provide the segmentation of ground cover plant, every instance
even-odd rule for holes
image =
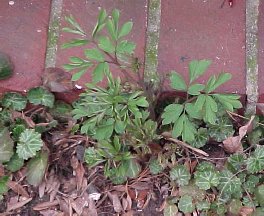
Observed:
[[[63,30],[77,37],[62,45],[62,48],[83,47],[84,57],[71,56],[64,69],[72,73],[72,81],[76,81],[85,73],[90,73],[91,79],[77,101],[70,105],[54,99],[54,80],[44,79],[43,86],[30,89],[25,95],[8,91],[0,100],[0,198],[4,204],[1,210],[9,214],[71,215],[75,213],[79,215],[139,215],[139,211],[149,215],[262,215],[264,211],[264,148],[262,138],[263,126],[261,116],[244,117],[235,111],[243,107],[237,94],[217,94],[217,88],[231,79],[229,72],[211,76],[204,84],[196,81],[205,73],[212,61],[206,60],[190,60],[188,71],[189,76],[187,82],[175,70],[169,73],[170,85],[178,96],[159,105],[159,93],[155,92],[149,83],[145,83],[139,60],[133,55],[136,45],[127,38],[133,27],[133,22],[120,23],[118,10],[114,9],[110,14],[101,9],[91,35],[84,31],[72,15],[65,18],[68,24]],[[113,76],[112,70],[119,70],[120,76]],[[55,68],[62,76],[68,77],[65,72]],[[31,198],[41,197],[35,204]]]

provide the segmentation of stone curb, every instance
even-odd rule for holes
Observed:
[[[251,1],[246,1],[246,88],[247,102],[246,113],[249,114],[255,114],[256,112],[256,105],[258,101],[259,92],[258,91],[258,26],[259,8],[259,4],[260,4],[259,0],[253,0]]]

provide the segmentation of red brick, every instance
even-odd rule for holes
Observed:
[[[259,93],[259,102],[264,103],[264,84],[263,86],[264,80],[264,41],[264,2],[262,1],[260,1],[260,5],[259,10],[260,13],[259,18],[259,23],[258,21],[259,27],[258,37],[259,49],[258,57],[259,71],[258,81]]]
[[[245,0],[236,1],[232,8],[228,7],[227,0],[223,8],[220,7],[223,1],[217,0],[198,0],[194,1],[188,0],[162,0],[161,11],[162,15],[161,20],[161,28],[159,48],[159,63],[158,70],[164,73],[174,70],[180,73],[187,79],[188,73],[188,61],[195,59],[211,59],[213,62],[205,76],[199,81],[206,81],[210,75],[219,73],[222,71],[232,73],[233,79],[217,90],[223,92],[233,92],[245,94]],[[180,60],[184,57],[184,61]]]
[[[96,23],[98,13],[100,8],[106,9],[109,15],[114,8],[121,10],[120,11],[120,15],[121,19],[120,23],[124,23],[126,21],[132,20],[134,24],[133,26],[132,33],[126,38],[138,44],[135,53],[143,62],[144,58],[145,39],[146,25],[147,0],[132,0],[127,1],[107,0],[95,0],[91,1],[81,0],[77,1],[65,0],[63,4],[62,19],[66,15],[72,14],[84,30],[90,35]],[[62,32],[61,31],[59,41],[59,46],[57,54],[56,66],[61,68],[64,64],[69,62],[68,58],[72,56],[84,57],[83,51],[84,47],[79,47],[68,49],[63,50],[60,48],[61,44],[75,37],[76,36],[68,33]],[[79,82],[79,84],[83,84],[91,80],[88,72]],[[66,25],[64,18],[61,22],[61,27],[64,27]],[[112,72],[116,75],[116,70]]]
[[[0,50],[10,55],[15,67],[14,75],[10,79],[4,80],[0,80],[0,92],[8,90],[17,91],[23,91],[29,88],[40,84],[40,77],[44,68],[47,34],[47,29],[49,20],[50,0],[41,1],[37,0],[24,1],[18,0],[14,0],[14,5],[9,5],[9,1],[1,1],[0,6]]]

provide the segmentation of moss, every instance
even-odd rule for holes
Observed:
[[[144,79],[146,83],[150,83],[150,81],[154,88],[154,89],[159,87],[159,76],[157,71],[158,61],[158,49],[159,37],[160,25],[159,27],[160,19],[160,0],[149,0],[148,18],[147,37],[147,41],[145,53],[145,64]]]

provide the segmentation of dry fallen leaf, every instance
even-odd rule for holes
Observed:
[[[53,207],[57,205],[59,205],[60,201],[59,203],[59,200],[55,200],[51,202],[47,201],[49,202],[45,202],[39,203],[33,207],[33,210],[38,211],[40,211],[48,208]]]
[[[60,216],[58,215],[62,216],[65,215],[63,213],[56,210],[53,210],[49,209],[47,210],[43,210],[39,212],[42,216]]]
[[[13,190],[13,191],[19,195],[23,195],[21,196],[28,198],[30,197],[28,193],[21,185],[16,182],[12,181],[8,181],[7,185],[8,185],[9,188]]]
[[[108,192],[108,197],[111,199],[113,206],[115,212],[119,213],[123,211],[122,205],[118,196],[117,193],[112,193]]]
[[[252,214],[254,210],[253,209],[253,208],[245,206],[244,206],[240,208],[240,215],[243,216],[248,216]]]
[[[66,72],[62,69],[54,67],[54,68],[46,68],[42,76],[43,86],[47,87],[51,92],[60,92],[60,93],[64,92],[68,92],[74,89],[74,85],[72,81],[71,80],[71,74]]]
[[[18,202],[14,204],[10,205],[7,205],[7,210],[5,211],[9,212],[17,209],[22,207],[28,203],[33,199],[31,198],[29,198],[23,201],[19,202]]]
[[[252,123],[254,119],[255,116],[252,116],[250,120],[247,123],[247,124],[239,128],[239,135],[237,136],[232,137],[228,137],[227,139],[223,141],[224,150],[228,153],[232,153],[241,152],[243,151],[243,147],[242,146],[241,141],[246,134],[252,129]]]

